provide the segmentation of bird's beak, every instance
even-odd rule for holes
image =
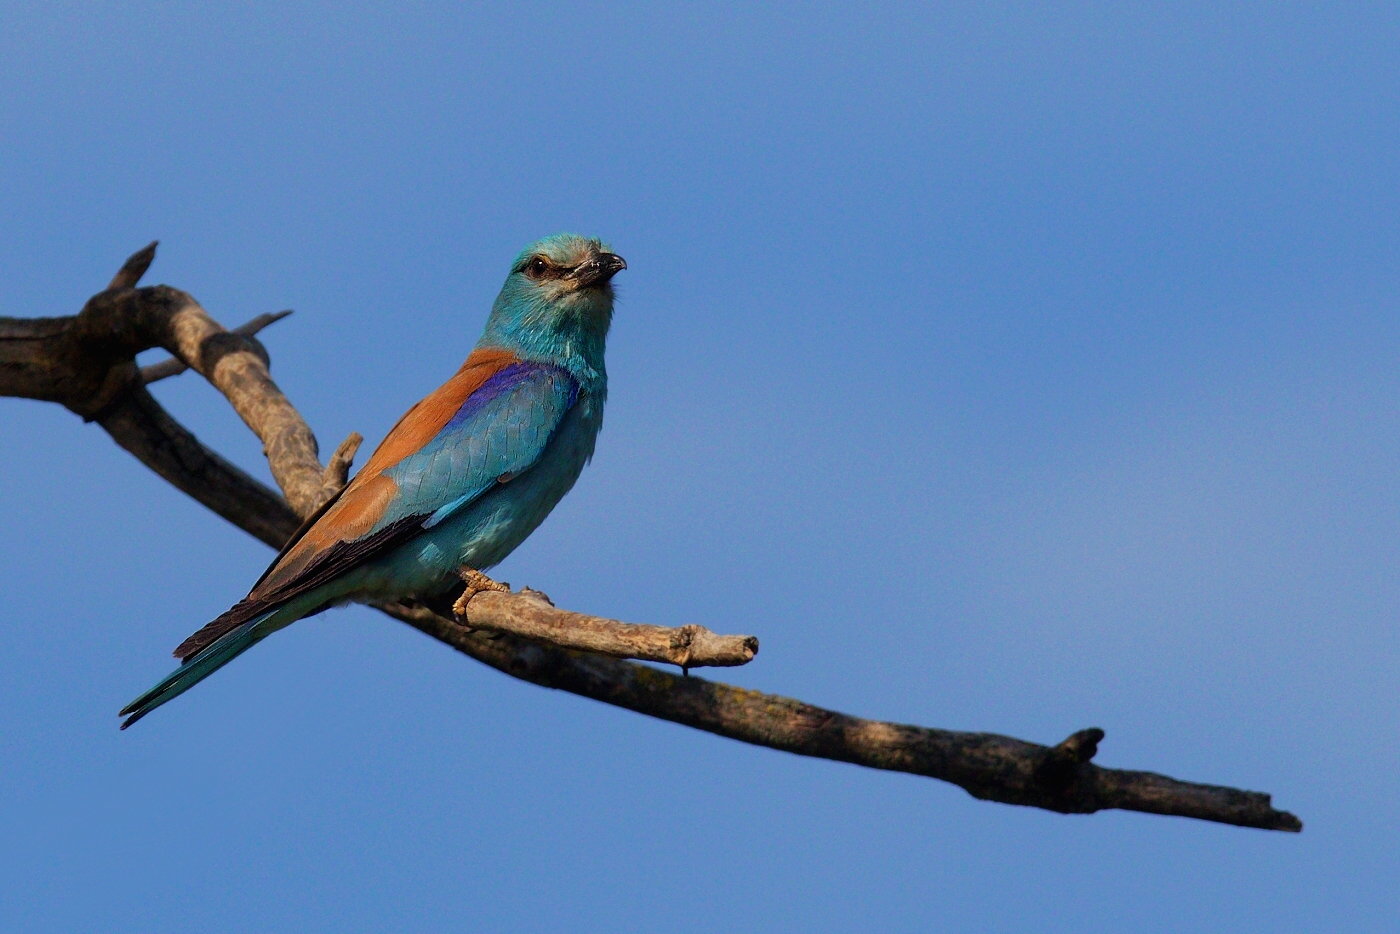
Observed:
[[[602,253],[576,267],[568,273],[567,277],[575,282],[579,288],[606,283],[618,272],[627,268],[626,260],[614,253]]]

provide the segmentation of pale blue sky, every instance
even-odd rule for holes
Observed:
[[[0,14],[0,314],[71,314],[149,239],[163,241],[149,280],[187,288],[226,324],[289,306],[298,313],[266,334],[276,376],[329,448],[352,429],[376,442],[403,409],[450,374],[471,347],[510,260],[528,240],[566,228],[606,238],[629,262],[608,357],[613,389],[597,458],[573,493],[497,575],[584,611],[759,634],[763,653],[726,679],[867,716],[1055,741],[1091,724],[1108,730],[1098,762],[1267,791],[1307,823],[1299,837],[1118,812],[1075,818],[978,802],[952,786],[756,749],[507,679],[377,614],[352,608],[296,625],[123,735],[114,712],[168,669],[173,645],[242,594],[271,556],[56,406],[2,399],[0,614],[0,929],[37,932],[656,931],[1394,931],[1400,924],[1396,666],[1400,663],[1400,321],[1400,10],[1393,5],[1100,5],[837,8],[626,5],[285,5],[8,3]],[[200,436],[261,477],[259,445],[209,386],[187,375],[156,392]]]

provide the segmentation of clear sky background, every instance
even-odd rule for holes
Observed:
[[[1055,742],[1088,725],[1107,729],[1099,763],[1267,791],[1307,823],[1298,837],[1122,812],[1070,817],[976,801],[952,785],[761,750],[508,679],[374,612],[348,608],[294,626],[124,735],[115,710],[170,669],[170,648],[245,592],[271,553],[158,479],[94,428],[54,405],[1,399],[0,930],[44,932],[671,931],[1395,931],[1400,919],[1400,805],[1396,795],[1400,585],[1400,9],[1393,4],[1124,4],[731,8],[634,4],[154,5],[7,2],[0,12],[0,315],[70,315],[149,239],[163,242],[148,280],[187,288],[226,325],[289,306],[298,313],[265,334],[277,378],[329,448],[354,429],[376,442],[406,407],[449,375],[471,347],[513,255],[532,238],[565,229],[603,236],[627,259],[608,361],[613,388],[596,459],[572,494],[496,575],[581,611],[760,635],[758,660],[725,679],[866,716]],[[156,394],[206,441],[265,478],[258,444],[212,388],[187,374]]]

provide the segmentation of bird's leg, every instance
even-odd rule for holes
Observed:
[[[464,592],[453,605],[453,612],[457,617],[465,619],[468,603],[478,593],[486,591],[496,591],[510,593],[511,589],[509,584],[495,581],[476,569],[463,567],[457,572],[466,585]]]

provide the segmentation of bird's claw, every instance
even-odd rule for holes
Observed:
[[[470,600],[478,593],[492,591],[511,593],[510,584],[495,581],[476,569],[464,567],[459,570],[459,575],[466,585],[465,590],[453,605],[453,613],[460,618],[465,618]]]

